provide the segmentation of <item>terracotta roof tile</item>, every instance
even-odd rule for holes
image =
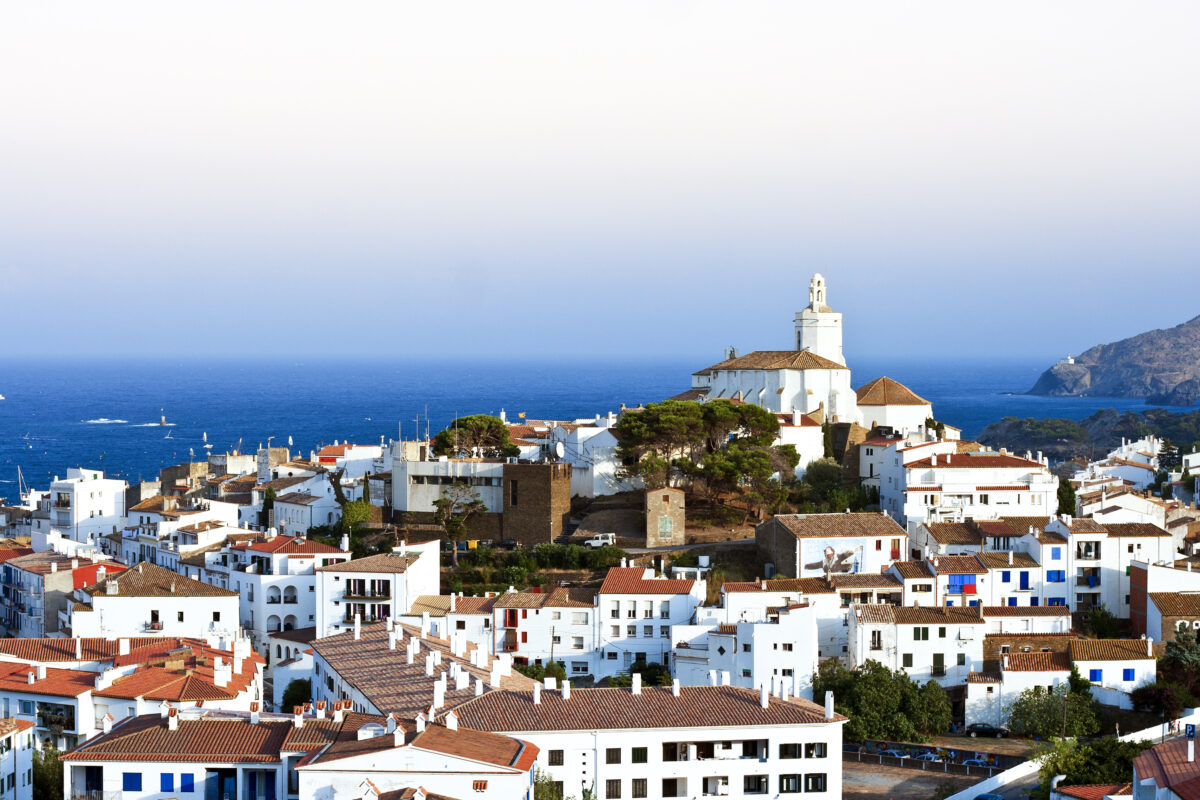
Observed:
[[[1016,672],[1044,672],[1048,671],[1069,672],[1071,668],[1071,660],[1067,653],[1059,652],[1020,652],[1001,655],[1001,662],[1005,671]]]
[[[723,361],[693,373],[697,375],[705,375],[724,370],[779,370],[783,369],[800,370],[816,369],[833,370],[846,370],[848,367],[818,355],[808,350],[790,351],[755,351],[745,355]]]
[[[317,568],[317,571],[330,572],[359,572],[400,574],[407,571],[408,567],[417,562],[419,556],[414,554],[401,554],[397,552],[390,552],[329,564]]]
[[[1017,468],[1045,470],[1044,466],[1037,462],[1007,454],[989,453],[957,453],[948,461],[945,455],[938,457],[937,464],[933,464],[931,458],[922,459],[908,463],[905,468],[909,470],[937,468],[967,469],[971,468],[988,469]]]
[[[26,693],[70,697],[75,697],[94,688],[95,674],[80,670],[53,668],[47,668],[45,678],[37,678],[35,668],[25,664],[0,663],[0,691],[11,693]],[[35,680],[30,684],[28,677],[31,672],[35,674]]]
[[[858,406],[930,405],[930,401],[924,399],[917,395],[901,383],[885,376],[876,379],[864,385],[856,391]]]
[[[493,691],[468,701],[456,710],[461,723],[475,729],[513,732],[661,728],[704,728],[712,726],[771,726],[825,723],[824,709],[802,698],[791,698],[786,701],[771,697],[767,709],[761,708],[758,691],[733,686],[686,686],[680,688],[680,697],[674,697],[669,687],[644,687],[637,696],[628,688],[581,688],[572,690],[570,699],[564,699],[559,691],[542,691],[540,703],[535,705],[530,692]],[[834,721],[845,720],[841,715],[835,715]]]
[[[185,576],[149,562],[142,562],[82,590],[93,597],[93,602],[99,598],[111,596],[111,587],[116,586],[115,596],[126,597],[237,597],[238,593],[208,584]]]
[[[1079,639],[1071,641],[1070,652],[1073,661],[1109,661],[1154,660],[1154,655],[1148,654],[1147,640],[1105,639]]]
[[[1200,761],[1189,761],[1187,755],[1188,743],[1185,739],[1157,745],[1145,751],[1133,759],[1133,766],[1139,780],[1153,779],[1159,790],[1169,789],[1182,800],[1200,800]]]
[[[1104,797],[1112,795],[1132,795],[1132,784],[1127,782],[1122,784],[1110,784],[1059,786],[1055,791],[1059,794],[1079,800],[1103,800]]]
[[[759,526],[776,524],[798,537],[888,537],[892,538],[906,536],[905,530],[886,514],[873,512],[861,513],[837,513],[794,515],[777,515],[771,520],[763,523]]]
[[[695,581],[689,580],[657,578],[644,578],[646,570],[640,567],[618,567],[609,569],[599,590],[599,594],[690,594],[695,586]]]
[[[1192,592],[1150,592],[1149,596],[1162,615],[1200,617],[1200,593]]]

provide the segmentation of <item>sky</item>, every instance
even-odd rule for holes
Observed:
[[[540,2],[106,2],[0,3],[0,354],[102,358],[289,352],[465,358],[720,356],[722,348],[786,349],[813,271],[827,276],[830,305],[844,314],[847,356],[930,358],[1051,358],[1197,316],[1200,290],[1200,3],[1182,2],[807,2],[803,0]]]

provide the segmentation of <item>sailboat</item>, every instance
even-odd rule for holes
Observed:
[[[213,445],[208,443],[207,437],[207,433],[203,431],[202,435],[202,439],[204,443],[203,445],[204,449],[209,450],[213,449]]]
[[[173,437],[173,431],[169,430],[166,436],[164,436],[164,439],[172,439]]]

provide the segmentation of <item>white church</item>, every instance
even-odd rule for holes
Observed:
[[[842,315],[829,307],[826,280],[818,273],[810,281],[809,304],[794,317],[794,350],[755,351],[742,356],[730,348],[724,360],[692,374],[692,389],[671,399],[713,400],[726,399],[754,404],[780,415],[781,421],[797,428],[820,427],[822,422],[856,422],[869,428],[885,424],[901,435],[916,433],[932,415],[932,405],[896,381],[883,376],[855,390],[851,388],[851,373],[843,354]],[[781,432],[781,439],[788,442],[787,432]],[[809,449],[806,445],[802,450],[802,458]]]

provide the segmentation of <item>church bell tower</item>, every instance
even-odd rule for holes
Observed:
[[[796,349],[809,351],[844,366],[845,362],[842,350],[842,315],[833,311],[827,304],[827,289],[824,277],[818,273],[813,276],[810,283],[809,298],[809,305],[794,317]]]

